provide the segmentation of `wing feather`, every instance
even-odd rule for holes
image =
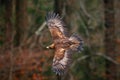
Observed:
[[[56,14],[52,12],[49,12],[46,17],[46,21],[49,29],[54,40],[60,38],[58,39],[62,38],[66,38],[68,36],[67,32],[68,33],[65,27],[64,28],[65,25],[62,20],[60,16],[58,15],[60,14]]]
[[[54,58],[53,61],[52,69],[56,74],[61,75],[62,75],[66,72],[72,61],[72,60],[71,56],[72,58],[72,53],[70,49],[68,50],[61,51],[61,49],[57,50]],[[62,57],[58,56],[61,55],[62,55]]]

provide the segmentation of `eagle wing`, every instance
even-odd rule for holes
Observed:
[[[58,39],[62,39],[67,37],[67,31],[65,27],[63,26],[65,26],[62,20],[62,17],[61,19],[59,15],[52,12],[49,12],[46,17],[46,19],[47,25],[50,31],[53,38],[53,40]]]
[[[68,49],[66,50],[62,48],[60,48],[55,51],[55,56],[54,56],[52,68],[55,73],[59,75],[63,75],[67,70],[72,61],[72,57],[71,59],[72,55],[72,53],[71,49]]]

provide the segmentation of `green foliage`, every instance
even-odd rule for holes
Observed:
[[[45,20],[45,16],[47,11],[51,11],[53,8],[53,0],[33,0],[29,1],[30,4],[28,8],[28,12],[30,16],[30,18],[32,22],[31,24],[30,22],[29,33],[35,34],[33,33],[41,26],[39,25],[43,25],[42,24]]]
[[[53,74],[52,69],[50,68],[53,68],[49,66],[48,68],[47,66],[47,70],[42,73],[44,76],[52,76]]]

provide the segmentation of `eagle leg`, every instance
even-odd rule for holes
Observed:
[[[45,48],[50,49],[51,49],[55,48],[55,44],[53,43]]]

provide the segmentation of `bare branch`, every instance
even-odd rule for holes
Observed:
[[[75,67],[74,66],[76,63],[82,61],[80,60],[84,60],[88,58],[89,56],[90,58],[90,55],[87,55],[83,56],[74,61],[71,67]]]
[[[117,65],[119,65],[119,63],[111,58],[112,57],[107,56],[102,53],[98,53],[94,55],[105,57],[104,58],[106,59],[111,62],[112,62]]]
[[[43,22],[43,23],[35,33],[36,35],[40,35],[40,32],[45,28],[46,22]]]
[[[91,56],[88,55],[84,55],[86,56],[83,56],[77,59],[78,62],[82,60],[84,60],[88,58],[89,57]]]
[[[12,75],[13,77],[13,64],[14,66],[13,54],[14,50],[13,52],[14,47],[13,40],[14,42],[15,32],[13,32],[12,39],[11,49],[10,54],[10,64],[11,62],[10,67],[10,69],[9,72],[10,70],[9,75],[9,80],[13,80]]]
[[[82,1],[80,0],[80,7],[81,9],[88,18],[92,18],[92,17],[87,11],[84,5],[84,1],[83,3],[84,0]]]

